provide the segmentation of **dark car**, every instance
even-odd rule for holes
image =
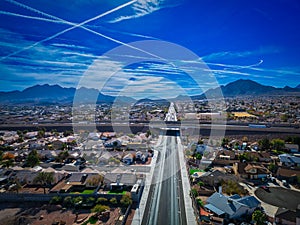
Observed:
[[[266,191],[269,191],[269,187],[267,186],[261,186],[262,189]]]

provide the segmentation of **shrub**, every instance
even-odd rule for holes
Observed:
[[[62,202],[62,198],[59,196],[55,196],[51,198],[53,199],[50,200],[50,204],[55,204],[53,205],[57,204],[60,204]]]
[[[116,205],[118,202],[116,198],[111,198],[110,201],[111,204]]]
[[[132,201],[130,193],[125,193],[127,194],[123,195],[120,201],[121,204],[126,207],[132,204]]]
[[[106,199],[108,198],[100,197],[97,199],[97,203],[102,203],[103,204],[107,203],[108,200]]]
[[[105,205],[97,204],[97,205],[93,207],[91,211],[95,213],[101,213],[107,210],[110,210],[110,207]]]

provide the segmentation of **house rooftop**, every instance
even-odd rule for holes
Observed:
[[[216,192],[207,199],[207,203],[204,207],[219,215],[221,215],[225,213],[231,216],[235,214],[241,207],[244,207],[255,208],[260,205],[260,203],[255,197],[251,196],[247,196],[238,198],[240,196],[236,195],[231,196],[226,196],[221,193]]]

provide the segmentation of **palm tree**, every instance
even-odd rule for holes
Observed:
[[[18,194],[20,189],[22,189],[22,185],[20,183],[16,178],[13,182],[13,185],[11,190],[16,191],[17,195]]]
[[[54,173],[44,172],[40,172],[34,179],[34,183],[40,183],[44,190],[44,194],[46,194],[46,187],[51,184],[54,180]]]

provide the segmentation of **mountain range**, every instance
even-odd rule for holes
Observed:
[[[98,96],[97,101],[99,103],[111,103],[115,101],[116,97],[102,94],[96,89],[82,87],[77,90],[74,88],[65,88],[58,85],[53,85],[46,84],[42,85],[36,85],[25,89],[21,91],[0,92],[0,104],[15,104],[26,103],[39,104],[72,103],[75,93],[79,102],[94,103],[90,101],[96,97],[93,96]],[[300,95],[300,84],[294,88],[287,86],[283,88],[275,88],[277,87],[263,85],[251,80],[240,79],[214,89],[210,89],[201,95],[193,96],[189,96],[193,99],[203,99],[207,96],[213,97],[217,95],[221,89],[224,97],[250,96],[267,95]],[[124,96],[118,96],[118,101],[123,102],[136,102],[136,100],[132,98]],[[181,95],[172,100],[181,100],[189,97]],[[158,100],[145,99],[141,99],[137,102],[154,101]]]

